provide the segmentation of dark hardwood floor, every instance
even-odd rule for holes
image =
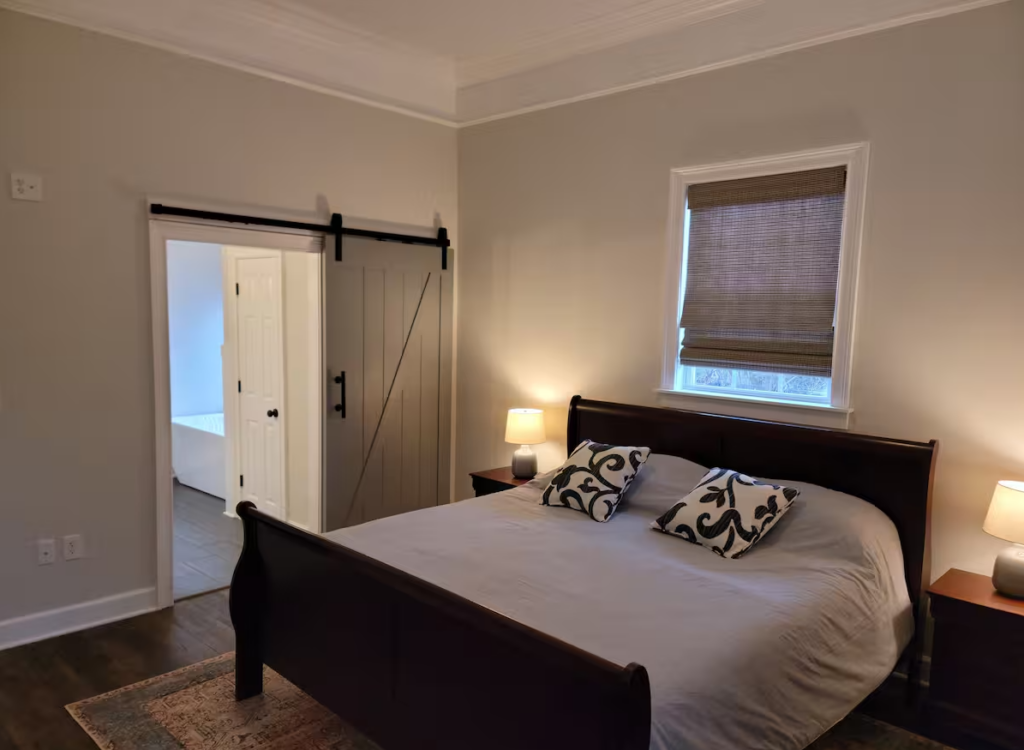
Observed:
[[[229,586],[232,574],[241,550],[242,534],[240,520],[224,516],[225,501],[175,482],[174,491],[174,596],[176,600]]]
[[[218,591],[179,602],[172,608],[119,622],[0,652],[0,750],[96,750],[96,746],[65,710],[65,705],[168,672],[234,650],[234,634],[228,614],[227,591]]]

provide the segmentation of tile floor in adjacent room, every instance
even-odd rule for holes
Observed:
[[[242,546],[242,528],[239,519],[224,516],[225,501],[175,482],[174,492],[174,596],[176,600],[229,586],[232,574]]]

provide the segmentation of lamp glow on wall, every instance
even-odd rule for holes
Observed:
[[[514,478],[528,479],[534,477],[537,472],[537,457],[528,446],[544,443],[546,439],[543,416],[543,411],[538,409],[511,409],[508,413],[506,429],[505,442],[522,446],[513,454],[512,471]]]
[[[989,535],[1014,543],[999,554],[996,560],[992,579],[994,587],[1001,593],[1011,597],[1024,598],[1024,535],[1024,482],[1014,481],[1000,481],[996,487],[983,528]]]

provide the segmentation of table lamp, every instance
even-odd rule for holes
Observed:
[[[511,409],[508,413],[505,442],[522,446],[513,453],[512,470],[514,478],[527,479],[534,477],[537,472],[537,457],[528,446],[542,443],[546,440],[543,417],[543,411],[538,409]]]
[[[996,559],[992,578],[994,587],[1002,594],[1017,598],[1024,598],[1024,535],[1024,482],[1016,481],[999,481],[996,487],[983,527],[984,531],[993,536],[1014,543],[999,553]]]

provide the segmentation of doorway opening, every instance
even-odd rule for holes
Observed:
[[[222,247],[215,244],[175,240],[167,241],[167,279],[174,534],[173,547],[175,600],[229,585],[233,567],[241,550],[241,534],[238,522],[230,518],[228,480],[234,432],[225,429],[225,396],[228,390],[224,374],[225,311]]]
[[[158,520],[158,597],[160,605],[228,586],[241,549],[243,531],[234,510],[239,501],[252,501],[262,512],[306,529],[319,530],[321,475],[321,242],[308,236],[153,221],[151,251],[154,263],[154,346],[157,396]]]

